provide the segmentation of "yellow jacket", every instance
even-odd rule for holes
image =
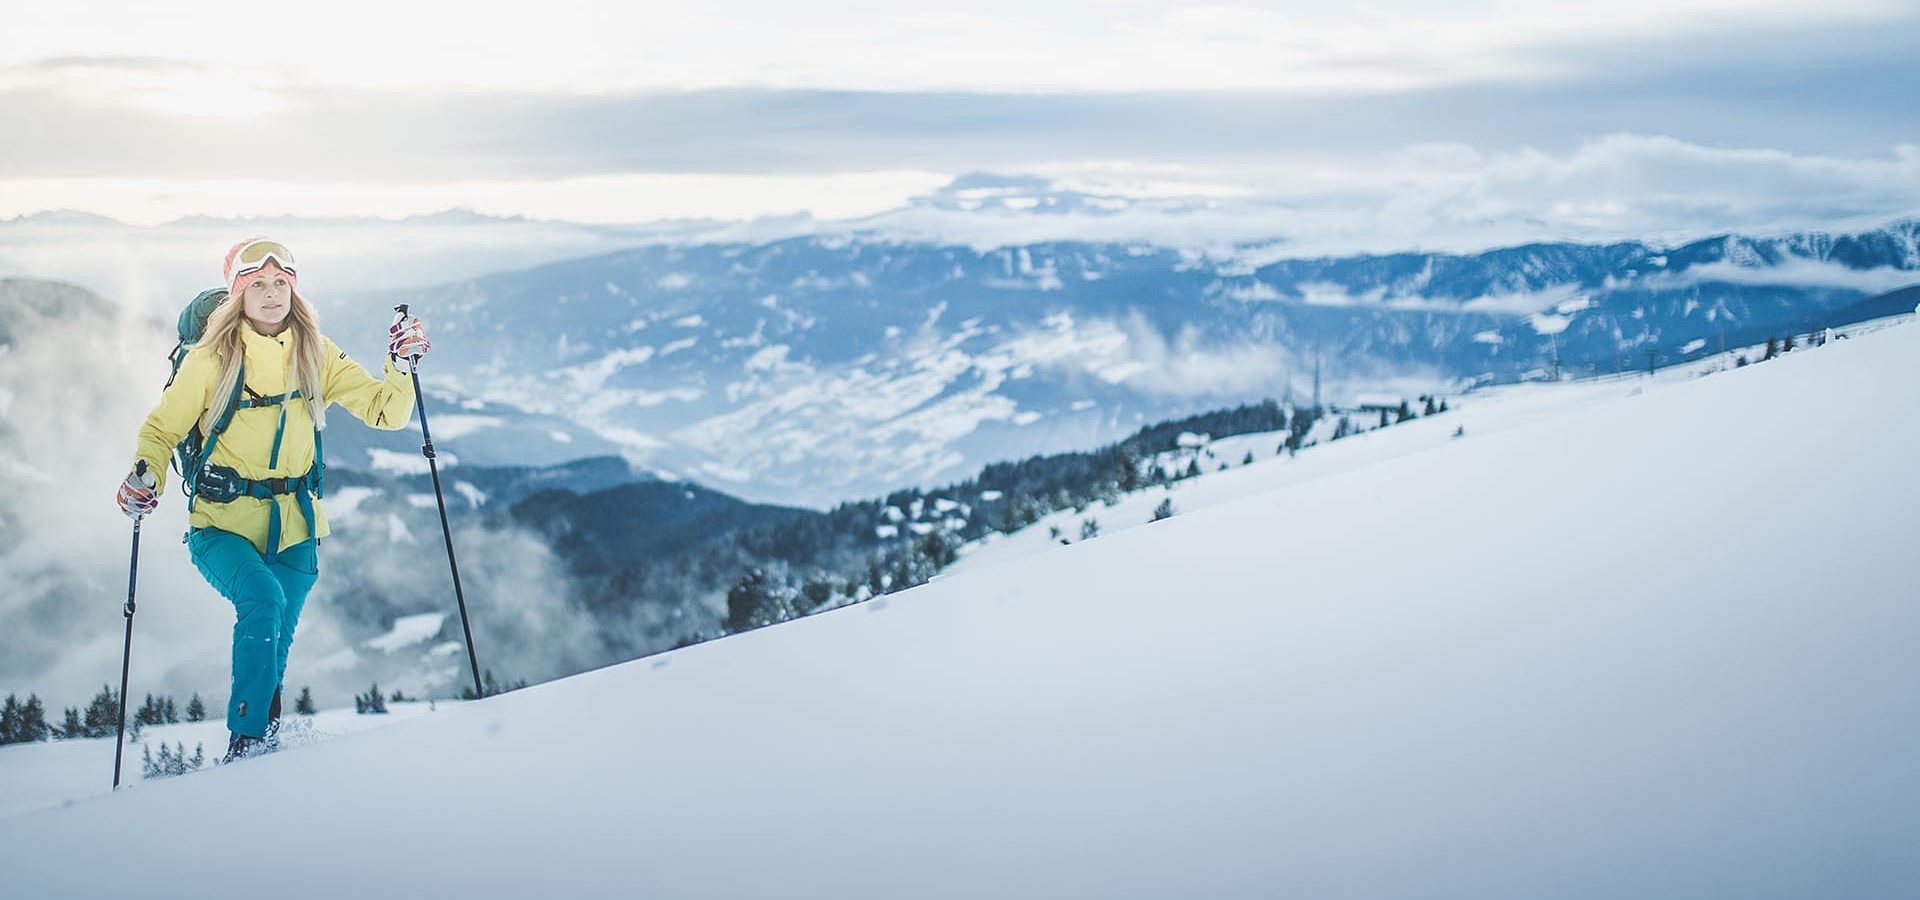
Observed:
[[[259,479],[305,475],[314,462],[314,430],[304,400],[279,405],[239,409],[219,439],[207,464],[229,466],[247,479]],[[211,404],[222,365],[212,348],[196,347],[185,356],[174,380],[140,428],[136,453],[160,482],[156,494],[164,492],[172,451]],[[376,379],[323,335],[322,382],[327,402],[340,405],[374,428],[397,431],[409,425],[415,402],[412,380],[387,359],[383,380]],[[280,518],[280,551],[308,539],[308,526],[293,495],[278,495],[272,500],[243,496],[225,504],[197,499],[189,518],[189,527],[213,527],[247,537],[259,552],[265,553],[270,514]],[[273,396],[288,392],[292,353],[291,328],[277,336],[262,335],[243,322],[244,372],[247,387],[260,395]],[[268,466],[282,408],[287,413],[277,467]],[[316,501],[313,538],[329,535],[327,519]]]

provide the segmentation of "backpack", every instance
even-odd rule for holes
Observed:
[[[181,479],[190,509],[199,493],[200,478],[219,438],[239,409],[281,404],[301,398],[297,390],[275,397],[253,396],[242,400],[246,378],[243,364],[224,414],[214,425],[211,433],[203,434],[199,418],[175,447],[172,461],[175,471]],[[228,297],[228,290],[216,288],[201,292],[181,312],[177,321],[177,343],[170,355],[171,371],[165,386],[171,386],[185,357],[203,336],[208,318]],[[320,430],[316,425],[312,488],[315,496],[322,495],[324,465]],[[221,499],[233,499],[223,491]],[[274,454],[278,453],[277,437]]]
[[[178,343],[169,356],[171,371],[166,385],[171,386],[181,364],[191,347],[197,343],[204,333],[207,320],[228,296],[228,290],[217,288],[201,292],[180,313],[177,323]]]

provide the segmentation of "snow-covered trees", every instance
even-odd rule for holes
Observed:
[[[526,687],[528,683],[524,678],[504,686],[496,680],[491,668],[483,670],[482,683],[483,696],[491,696]],[[461,692],[461,699],[466,700],[476,699],[472,687],[464,687]]]
[[[158,756],[152,753],[152,748],[143,746],[143,777],[151,779],[179,775],[199,769],[204,765],[204,745],[196,743],[196,752],[190,757],[184,754],[184,743],[177,742],[171,749],[162,741]]]
[[[120,725],[119,716],[119,695],[108,686],[103,686],[102,691],[95,695],[84,712],[82,737],[103,737],[116,734]]]
[[[143,703],[134,716],[135,721],[141,725],[146,726],[177,723],[179,719],[174,701],[170,696],[158,696],[147,694]]]
[[[795,591],[760,566],[748,568],[727,592],[727,616],[725,624],[729,631],[735,632],[748,630],[794,617],[798,614],[794,607]]]
[[[354,699],[357,714],[384,714],[388,712],[386,705],[386,698],[375,681],[366,694],[356,694]]]
[[[32,693],[25,702],[19,701],[15,695],[9,694],[4,701],[4,709],[0,711],[0,744],[20,743],[47,740],[52,734],[52,730],[45,721],[44,709],[39,698]]]

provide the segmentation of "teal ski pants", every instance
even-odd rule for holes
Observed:
[[[310,539],[280,552],[270,561],[244,537],[214,528],[192,529],[187,541],[193,563],[210,584],[235,606],[236,618],[232,636],[232,684],[227,710],[228,729],[233,733],[261,737],[265,734],[271,700],[281,685],[295,629],[306,598],[318,577],[317,542]]]

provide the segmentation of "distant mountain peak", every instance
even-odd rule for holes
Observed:
[[[64,209],[47,210],[19,216],[6,220],[7,223],[50,225],[90,226],[119,226],[124,224],[113,218],[90,212],[63,208]]]
[[[433,213],[411,216],[402,221],[411,222],[446,224],[472,224],[523,223],[529,221],[526,217],[517,215],[509,216],[496,216],[483,213],[464,207],[455,207]]]
[[[962,212],[1112,215],[1133,207],[1136,201],[1132,198],[1116,195],[1090,193],[1063,187],[1053,179],[1029,174],[1008,174],[976,171],[963,174],[928,195],[911,198],[909,208]]]

